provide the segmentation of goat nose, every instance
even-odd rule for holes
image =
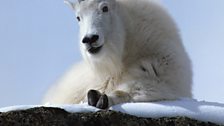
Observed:
[[[87,43],[90,44],[94,43],[99,39],[99,35],[92,35],[90,36],[85,36],[82,41],[83,43]]]

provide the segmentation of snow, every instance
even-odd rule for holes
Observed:
[[[165,117],[169,117],[184,116],[198,120],[206,122],[212,122],[218,124],[224,124],[224,104],[214,103],[209,102],[192,100],[188,99],[183,99],[185,100],[171,101],[156,102],[150,103],[125,103],[120,105],[116,105],[110,108],[112,110],[118,111],[132,115],[134,115],[140,117],[156,118]]]
[[[224,126],[224,104],[208,102],[203,101],[199,101],[191,99],[180,99],[182,100],[170,101],[151,102],[149,103],[125,103],[113,106],[109,108],[111,110],[118,111],[132,115],[139,116],[137,117],[155,118],[166,117],[185,116],[194,119],[206,122],[212,122],[218,124],[223,124]],[[6,112],[14,110],[23,110],[36,107],[55,107],[64,109],[69,112],[75,113],[76,112],[96,112],[101,110],[91,106],[89,106],[86,104],[64,105],[53,105],[47,104],[49,105],[27,105],[13,106],[4,108],[0,108],[0,112]]]

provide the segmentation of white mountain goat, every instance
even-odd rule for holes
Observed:
[[[102,109],[105,109],[113,105],[126,102],[146,102],[162,100],[174,100],[183,97],[192,97],[191,90],[192,77],[191,64],[182,43],[177,29],[174,22],[164,8],[155,0],[81,0],[74,3],[65,1],[75,11],[80,28],[80,46],[84,61],[76,65],[63,77],[59,83],[51,88],[45,97],[44,102],[49,102],[55,104],[69,104],[80,103],[81,101],[88,102],[88,104]]]

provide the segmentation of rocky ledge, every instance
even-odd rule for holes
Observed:
[[[203,122],[192,119],[185,117],[177,117],[167,118],[167,117],[155,119],[149,118],[143,118],[137,117],[122,113],[113,111],[101,111],[93,113],[94,112],[86,113],[70,113],[62,109],[58,108],[42,107],[37,107],[39,108],[35,108],[24,110],[13,111],[4,113],[0,113],[0,126],[219,126],[215,124],[208,122]]]

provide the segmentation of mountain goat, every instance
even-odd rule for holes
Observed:
[[[191,65],[190,60],[184,48],[175,23],[163,7],[155,0],[80,0],[75,3],[65,1],[74,11],[80,28],[80,48],[84,60],[77,64],[63,77],[59,83],[51,88],[45,97],[44,102],[60,104],[70,104],[79,103],[84,100],[90,105],[98,108],[105,109],[113,105],[126,102],[146,102],[162,100],[174,100],[183,97],[192,97],[191,89],[192,77]]]

